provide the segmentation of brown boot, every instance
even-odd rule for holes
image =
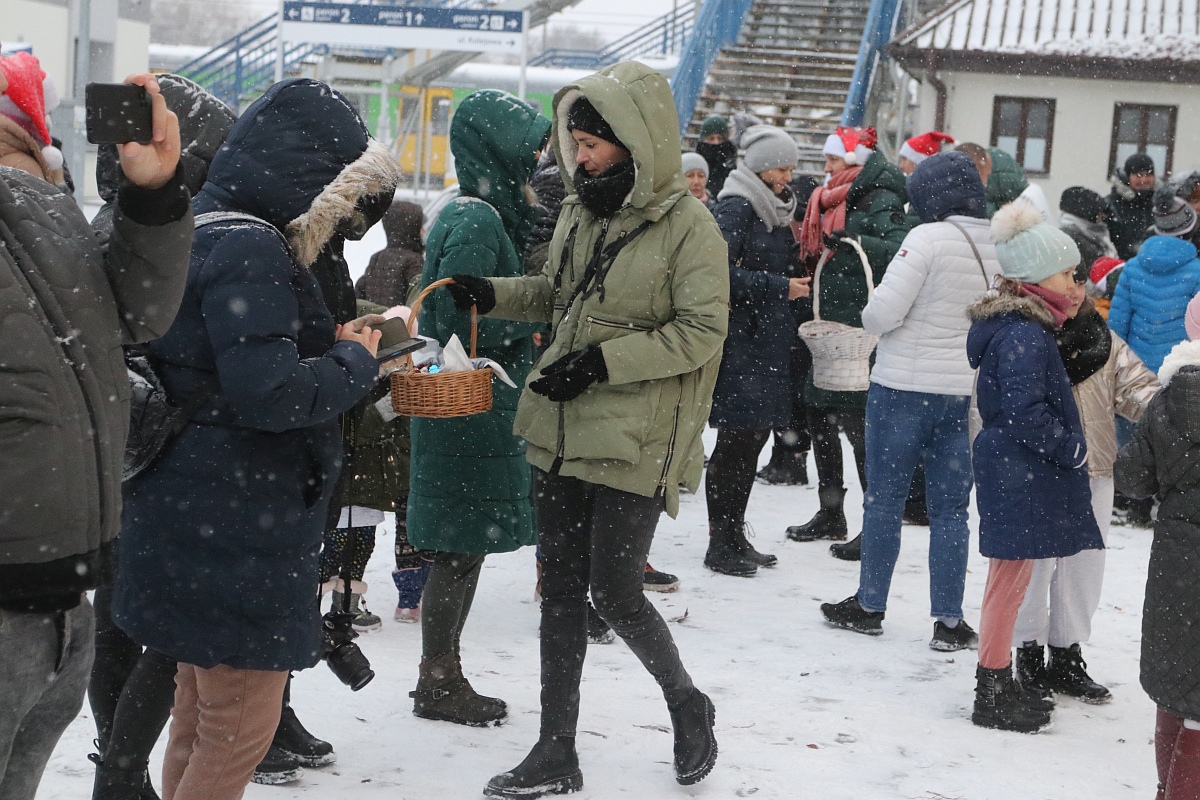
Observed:
[[[507,706],[502,700],[482,696],[476,693],[462,673],[461,665],[455,654],[452,652],[421,662],[417,689],[408,695],[414,699],[413,715],[424,718],[447,721],[458,724],[480,727],[498,724],[507,717]]]

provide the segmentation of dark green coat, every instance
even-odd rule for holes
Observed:
[[[862,171],[852,184],[847,199],[846,232],[859,239],[871,265],[875,286],[880,282],[886,269],[912,225],[904,210],[907,199],[905,188],[906,177],[877,152],[871,155]],[[820,311],[822,319],[862,327],[861,313],[868,301],[864,270],[857,251],[845,245],[838,249],[822,268],[820,284]],[[808,406],[822,408],[865,408],[866,392],[835,392],[817,388],[813,383],[811,370],[804,390]]]
[[[1029,184],[1022,167],[1007,152],[994,147],[987,149],[991,158],[992,168],[986,188],[988,218],[992,217],[997,209],[1014,201],[1028,188]]]
[[[519,392],[496,379],[493,384],[494,404],[488,413],[445,420],[413,419],[410,491],[407,522],[410,542],[421,549],[476,554],[511,551],[536,542],[530,469],[525,457],[525,443],[512,434]],[[523,253],[533,217],[524,189],[536,165],[536,154],[550,129],[550,122],[507,93],[487,89],[464,99],[453,119],[449,138],[462,193],[440,213],[428,236],[422,285],[462,272],[484,278],[524,276]],[[499,362],[517,385],[522,386],[532,365],[532,335],[537,326],[526,322],[479,319],[478,355]],[[469,349],[470,313],[457,311],[449,292],[441,288],[428,297],[420,313],[420,332],[445,344],[454,333]]]

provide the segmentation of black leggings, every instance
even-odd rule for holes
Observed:
[[[659,684],[669,706],[678,706],[688,698],[694,688],[665,622],[643,593],[644,569],[657,521],[664,504],[662,496],[646,497],[534,469],[535,491],[542,559],[541,678],[541,735],[575,737],[579,711],[579,689],[587,643],[587,600],[589,589],[598,613],[623,640]]]
[[[422,651],[423,660],[431,660],[447,653],[458,651],[459,641],[474,598],[482,565],[485,557],[481,555],[435,552],[421,599]]]
[[[716,445],[709,461],[705,484],[709,523],[739,523],[743,521],[756,474],[758,457],[771,433],[770,429],[729,429],[723,428],[718,430]]]
[[[808,429],[807,410],[805,399],[805,389],[806,377],[812,366],[812,358],[808,347],[800,342],[791,349],[790,362],[790,372],[792,379],[792,413],[790,422],[787,428],[778,428],[774,429],[773,458],[776,452],[781,457],[786,454],[798,459],[804,459],[812,446],[811,436]]]
[[[142,654],[142,647],[125,634],[112,620],[111,609],[113,586],[109,584],[98,587],[94,595],[95,625],[95,655],[88,687],[88,697],[96,725],[100,752],[102,756],[108,743],[117,706],[124,686]]]
[[[845,434],[852,446],[861,488],[866,492],[865,457],[865,411],[837,408],[808,408],[808,424],[812,439],[820,489],[839,488],[844,488],[842,447],[838,435],[839,431]]]
[[[352,538],[354,543],[350,558],[350,579],[361,581],[375,545],[376,526],[351,527],[326,530],[320,563],[320,582],[323,583],[340,574],[343,562],[343,553]],[[344,587],[339,586],[338,592]]]

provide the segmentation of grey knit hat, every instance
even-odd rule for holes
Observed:
[[[685,175],[689,172],[699,169],[707,176],[711,173],[708,164],[702,156],[693,152],[684,152],[681,157],[682,167],[681,172]]]
[[[796,166],[799,160],[799,150],[794,140],[782,129],[768,125],[754,125],[746,130],[741,137],[740,144],[744,151],[743,160],[747,167],[755,173],[760,173],[773,169]]]
[[[1197,215],[1193,208],[1181,198],[1176,196],[1168,196],[1155,203],[1153,210],[1154,231],[1160,235],[1182,237],[1191,234],[1197,225]]]

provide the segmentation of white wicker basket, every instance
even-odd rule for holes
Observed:
[[[870,370],[870,359],[879,337],[858,328],[841,323],[820,319],[820,278],[822,269],[832,253],[827,248],[823,253],[815,271],[812,288],[814,319],[801,325],[798,330],[811,352],[813,361],[813,383],[818,388],[830,391],[864,391],[869,388]],[[869,301],[874,289],[873,273],[868,259],[858,240],[845,239],[857,252],[863,267]]]

